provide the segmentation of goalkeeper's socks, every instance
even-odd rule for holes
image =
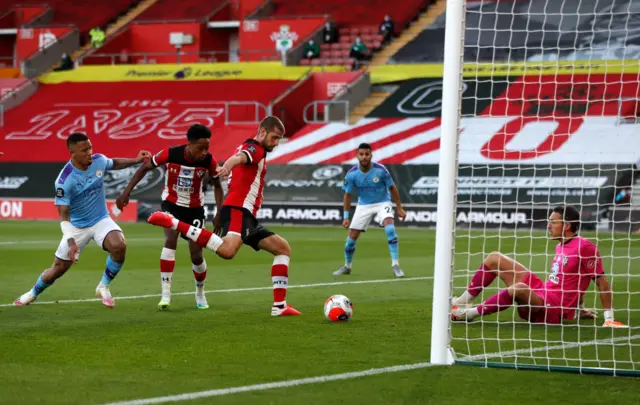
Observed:
[[[40,275],[32,289],[32,293],[36,296],[37,296],[47,288],[49,287],[54,283],[48,284],[42,281],[42,275]]]
[[[385,226],[385,232],[387,236],[388,241],[388,245],[392,261],[392,265],[398,265],[399,251],[398,238],[396,232],[394,224],[389,224]]]
[[[176,230],[186,237],[192,240],[202,247],[206,248],[214,252],[216,252],[223,243],[223,239],[206,229],[197,228],[186,223],[178,220],[176,218],[172,218],[173,226],[172,224],[172,229]]]
[[[345,267],[350,268],[351,268],[352,263],[356,245],[356,240],[353,239],[349,237],[347,237],[344,250],[345,258]]]
[[[124,263],[119,263],[112,260],[111,256],[108,256],[106,262],[106,266],[101,282],[102,285],[108,286],[110,283],[117,275],[120,271]]]
[[[467,289],[467,297],[472,297],[474,298],[481,294],[485,287],[489,286],[494,281],[497,276],[497,274],[491,271],[488,266],[483,263],[481,267],[477,270],[472,279]]]
[[[504,289],[497,294],[493,295],[483,303],[477,307],[478,313],[483,316],[495,313],[507,309],[513,305],[514,300],[507,289]]]

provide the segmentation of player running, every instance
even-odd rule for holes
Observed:
[[[111,159],[99,154],[92,154],[92,145],[88,137],[81,133],[72,133],[66,141],[72,159],[65,165],[55,182],[55,204],[61,218],[62,239],[55,254],[54,264],[42,273],[33,288],[15,301],[13,305],[22,306],[34,302],[39,295],[65,273],[71,266],[77,262],[83,249],[92,239],[109,254],[103,276],[95,291],[97,297],[101,297],[104,305],[111,308],[115,306],[109,287],[111,282],[121,270],[125,260],[126,242],[121,229],[111,218],[106,204],[104,180],[105,173],[110,170],[120,170],[142,162],[152,156],[148,151],[140,151],[136,159]]]
[[[452,321],[471,321],[477,317],[492,314],[509,308],[515,301],[518,305],[518,314],[522,319],[535,323],[560,324],[563,319],[572,320],[576,314],[576,309],[580,306],[580,318],[595,319],[597,315],[594,310],[582,308],[584,294],[593,279],[600,292],[600,299],[605,309],[605,327],[627,327],[621,323],[614,320],[612,302],[613,296],[608,279],[605,275],[600,255],[595,245],[588,239],[577,235],[580,218],[579,212],[572,206],[554,208],[549,218],[548,230],[551,240],[559,240],[548,280],[545,284],[538,276],[513,259],[496,252],[489,254],[472,279],[466,291],[452,302]],[[496,277],[500,277],[508,287],[476,307],[469,307],[470,303],[488,286],[494,281]]]
[[[394,223],[394,214],[391,202],[391,196],[395,202],[399,217],[404,220],[407,215],[403,209],[399,193],[389,172],[382,164],[372,162],[372,150],[370,144],[363,143],[358,146],[357,153],[358,164],[352,167],[345,176],[343,189],[345,193],[344,198],[344,217],[343,226],[350,229],[344,249],[345,255],[345,265],[333,273],[333,275],[346,275],[351,274],[352,262],[355,250],[356,242],[361,232],[365,232],[372,219],[384,227],[392,262],[392,269],[396,277],[405,277],[399,265],[399,245]],[[351,194],[357,189],[358,202],[352,222],[349,219],[351,204]]]
[[[117,207],[122,210],[128,204],[131,192],[149,171],[159,166],[165,166],[165,184],[162,194],[162,210],[169,213],[174,217],[197,228],[205,228],[204,194],[203,189],[205,174],[209,173],[214,189],[214,194],[217,208],[222,205],[223,189],[216,171],[219,163],[209,152],[211,132],[205,125],[195,124],[187,130],[188,143],[162,150],[140,167],[116,202]],[[172,276],[175,266],[176,251],[179,233],[171,229],[165,229],[165,241],[160,258],[160,268],[162,297],[157,307],[163,309],[170,308]],[[188,241],[196,290],[195,295],[197,309],[205,309],[209,308],[205,294],[205,282],[207,275],[207,265],[202,254],[202,247],[193,241]],[[220,222],[217,214],[213,221],[215,229]]]
[[[239,250],[243,243],[257,250],[265,250],[275,255],[271,270],[274,301],[271,312],[272,316],[300,315],[299,311],[287,304],[286,298],[291,250],[287,240],[261,226],[255,217],[263,201],[264,180],[266,172],[266,154],[275,148],[284,135],[285,129],[281,121],[273,116],[268,116],[260,123],[257,135],[253,139],[249,139],[239,146],[236,154],[226,160],[223,166],[217,168],[217,173],[223,178],[229,176],[227,195],[220,211],[221,237],[207,230],[194,227],[164,212],[157,212],[151,215],[148,222],[154,225],[173,229],[225,259],[232,259]]]

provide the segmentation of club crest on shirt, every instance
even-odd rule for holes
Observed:
[[[569,259],[567,256],[562,256],[562,260],[563,266],[567,264]]]
[[[373,177],[373,181],[374,183],[378,183],[380,179],[377,177]]]
[[[204,176],[205,172],[205,170],[197,170],[196,173],[197,176],[201,178],[202,177]]]
[[[103,173],[104,172],[100,169],[96,170],[96,175],[98,178],[102,177]]]

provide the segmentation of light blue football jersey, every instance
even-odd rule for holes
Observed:
[[[360,170],[359,164],[357,164],[350,169],[345,176],[343,188],[344,191],[351,194],[356,189],[358,198],[358,204],[363,205],[367,205],[391,201],[389,188],[395,184],[388,170],[381,164],[374,162],[369,170],[365,173]]]
[[[106,203],[104,180],[104,174],[114,166],[114,161],[101,154],[93,154],[92,162],[85,172],[74,167],[71,160],[65,165],[55,182],[55,205],[62,205],[69,206],[71,223],[74,227],[81,228],[91,227],[109,215]]]

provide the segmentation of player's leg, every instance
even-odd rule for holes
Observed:
[[[347,275],[351,273],[352,267],[352,263],[356,247],[356,243],[361,232],[367,231],[368,226],[376,212],[373,210],[371,205],[357,205],[354,214],[353,218],[349,226],[349,233],[345,243],[344,251],[345,259],[345,265],[333,273],[333,275]]]
[[[35,301],[42,292],[53,284],[56,280],[64,275],[68,269],[72,266],[72,262],[69,260],[62,260],[56,257],[52,266],[44,271],[38,278],[32,289],[19,297],[14,303],[14,305],[19,306],[27,305]]]
[[[120,227],[110,218],[106,218],[95,225],[94,238],[97,244],[109,253],[106,260],[106,267],[100,282],[96,288],[96,296],[102,299],[102,303],[109,308],[115,307],[115,302],[112,297],[110,290],[110,285],[114,278],[118,275],[122,268],[126,257],[126,241],[123,233]]]
[[[203,251],[202,247],[193,241],[189,241],[189,248],[191,257],[193,274],[195,281],[195,296],[196,304],[198,309],[207,309],[209,308],[205,293],[205,282],[207,275],[207,264],[203,256]]]
[[[274,255],[274,259],[271,269],[271,275],[273,287],[273,296],[274,300],[271,312],[271,316],[291,316],[300,315],[302,314],[286,302],[286,298],[288,285],[288,273],[290,262],[291,250],[290,246],[286,240],[280,236],[273,233],[258,225],[257,227],[252,230],[250,235],[245,242],[256,250],[264,250],[269,252]]]
[[[491,252],[485,259],[474,275],[465,292],[459,297],[453,300],[453,306],[467,306],[488,286],[498,277],[502,279],[507,287],[523,281],[530,272],[527,268],[515,260],[498,252]]]
[[[231,231],[237,227],[241,230],[243,212],[238,209],[229,209],[229,215],[227,227],[229,229],[226,235],[222,238],[208,230],[199,228],[179,220],[169,214],[162,212],[155,212],[148,218],[147,222],[153,225],[176,230],[185,237],[193,241],[202,247],[212,251],[220,257],[224,259],[232,259],[243,244],[240,231]],[[221,214],[222,215],[229,207],[223,207]]]
[[[480,316],[485,316],[508,309],[515,301],[521,307],[526,308],[530,317],[534,317],[537,312],[544,310],[544,299],[530,286],[524,282],[516,282],[505,289],[494,295],[477,307],[454,310],[452,312],[452,321],[471,321]]]
[[[351,273],[353,257],[355,252],[356,244],[361,232],[360,230],[353,229],[349,229],[348,235],[345,244],[344,248],[344,252],[345,264],[339,269],[333,272],[333,275],[347,275]]]
[[[160,302],[158,304],[158,308],[162,309],[166,309],[170,307],[171,299],[171,294],[172,278],[175,267],[176,252],[179,234],[178,232],[171,229],[164,229],[164,235],[165,237],[164,246],[161,253],[160,262],[161,288],[162,293]]]
[[[53,284],[56,280],[64,275],[73,264],[69,257],[70,249],[66,240],[62,238],[55,253],[55,260],[51,267],[46,270],[40,275],[33,288],[18,298],[13,305],[21,306],[34,302],[41,293]],[[74,239],[81,252],[92,237],[92,231],[90,228],[84,229],[74,228],[73,233]],[[81,253],[78,253],[74,259],[78,260]]]
[[[394,213],[391,204],[384,203],[378,212],[376,219],[384,226],[385,233],[387,237],[387,241],[392,263],[392,269],[396,277],[404,277],[404,273],[401,269],[399,263],[399,244],[394,222]]]

